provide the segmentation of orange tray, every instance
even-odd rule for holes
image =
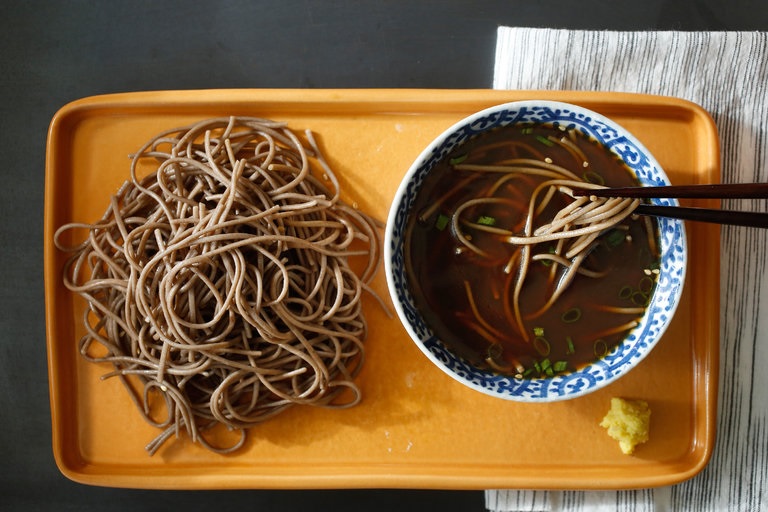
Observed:
[[[245,448],[230,456],[215,455],[181,437],[150,458],[143,448],[158,432],[145,423],[117,379],[99,380],[110,368],[83,362],[76,349],[84,303],[61,286],[61,271],[65,256],[54,249],[51,235],[63,222],[96,220],[104,212],[110,196],[128,176],[128,155],[157,132],[211,116],[248,115],[287,121],[294,130],[313,129],[338,175],[346,198],[383,220],[399,182],[418,153],[442,130],[469,114],[494,104],[521,99],[551,99],[575,103],[606,115],[631,130],[656,157],[674,183],[711,183],[719,181],[719,148],[716,130],[710,116],[695,104],[672,98],[610,93],[467,90],[208,90],[128,93],[87,98],[66,105],[53,117],[48,136],[45,202],[45,287],[53,450],[60,471],[72,480],[93,485],[142,488],[384,488],[481,489],[487,488],[616,489],[668,485],[690,478],[708,464],[715,438],[719,337],[719,227],[688,223],[690,263],[683,300],[668,331],[653,352],[635,370],[615,384],[579,399],[546,405],[506,402],[465,388],[431,365],[410,339],[397,319],[387,317],[372,299],[366,305],[370,327],[365,368],[359,378],[364,402],[346,411],[296,407],[251,431]],[[651,439],[627,457],[599,425],[613,395],[646,399],[652,407]],[[388,297],[382,268],[374,285],[380,296]],[[710,200],[693,204],[717,206]]]

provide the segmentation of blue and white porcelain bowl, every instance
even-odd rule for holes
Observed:
[[[404,176],[391,206],[385,233],[385,268],[389,289],[398,315],[409,335],[430,361],[452,378],[473,389],[494,397],[523,402],[550,402],[580,397],[609,385],[638,365],[658,343],[674,314],[681,297],[686,272],[687,246],[683,221],[659,218],[661,261],[658,281],[646,312],[638,324],[619,345],[602,358],[576,371],[548,378],[525,379],[506,376],[477,368],[451,351],[433,332],[422,317],[409,290],[404,263],[406,225],[410,210],[421,184],[433,167],[452,150],[469,139],[492,129],[518,123],[534,122],[559,125],[587,133],[615,153],[635,172],[640,183],[645,186],[669,185],[668,177],[647,149],[629,132],[603,115],[575,105],[555,101],[534,100],[514,102],[495,106],[476,113],[453,125],[433,141],[418,157]],[[653,199],[652,203],[662,205],[677,205],[673,199]]]

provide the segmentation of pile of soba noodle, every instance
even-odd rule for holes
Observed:
[[[80,341],[80,352],[88,361],[113,364],[112,376],[123,380],[146,420],[163,430],[145,449],[153,454],[168,438],[185,431],[191,439],[216,452],[232,452],[244,444],[247,428],[270,418],[296,403],[340,408],[357,404],[361,394],[354,380],[361,368],[366,327],[360,300],[376,271],[380,257],[376,222],[339,199],[339,183],[319,153],[310,132],[305,143],[283,124],[256,118],[234,117],[208,120],[156,135],[132,157],[130,178],[113,197],[103,217],[94,224],[67,224],[56,231],[56,247],[73,253],[63,272],[65,285],[88,301],[84,317],[87,333]],[[204,434],[218,425],[240,433],[233,442],[222,446]],[[64,246],[62,233],[84,231],[87,239],[75,247]],[[362,263],[351,268],[349,258],[360,257]],[[151,165],[151,173],[140,176],[146,165]]]

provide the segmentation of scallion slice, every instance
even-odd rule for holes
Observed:
[[[551,350],[550,342],[543,337],[539,336],[534,338],[533,345],[536,351],[542,356],[548,356]]]
[[[568,348],[566,352],[566,354],[571,355],[575,353],[575,348],[574,343],[571,337],[567,335],[566,340],[566,341]]]
[[[626,235],[624,231],[618,229],[614,229],[605,235],[605,239],[607,244],[610,248],[615,248],[622,244],[626,240]]]
[[[481,215],[477,220],[477,224],[490,226],[494,226],[496,224],[496,220],[493,216]]]
[[[566,311],[565,311],[561,317],[561,320],[566,323],[573,323],[577,321],[581,318],[582,314],[581,308],[574,307]]]
[[[602,185],[606,184],[603,177],[595,172],[591,171],[586,171],[582,176],[585,181],[595,184]]]
[[[619,290],[619,297],[622,299],[628,299],[632,298],[633,290],[630,286],[626,285]]]
[[[537,135],[536,138],[538,141],[547,146],[550,147],[554,146],[554,143],[547,138],[541,135]]]
[[[440,214],[437,218],[435,225],[435,226],[438,230],[443,231],[449,223],[451,218],[443,214]]]

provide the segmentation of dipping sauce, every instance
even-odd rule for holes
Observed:
[[[481,368],[521,378],[547,377],[577,369],[603,356],[623,340],[643,314],[655,286],[659,267],[658,232],[655,220],[630,214],[638,201],[576,199],[568,194],[570,188],[581,185],[589,187],[638,185],[633,173],[616,155],[581,132],[545,125],[514,125],[482,134],[454,150],[428,174],[417,194],[407,226],[406,267],[413,297],[433,332],[455,352]],[[605,212],[590,219],[589,210]],[[581,234],[591,225],[596,232]]]

